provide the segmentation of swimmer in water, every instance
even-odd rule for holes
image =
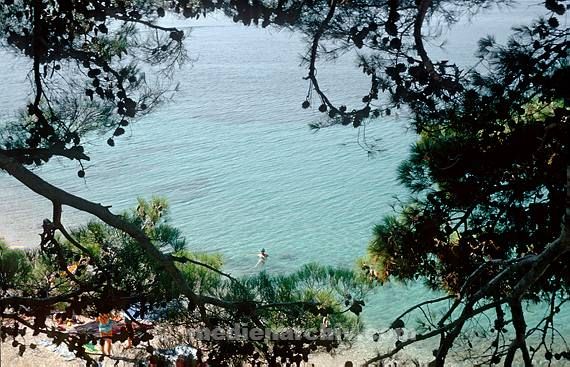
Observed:
[[[256,265],[255,265],[256,267],[265,265],[265,263],[269,255],[266,253],[264,248],[263,247],[258,255],[257,255],[259,259]]]

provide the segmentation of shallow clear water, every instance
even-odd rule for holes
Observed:
[[[183,230],[193,250],[223,252],[227,268],[235,274],[251,272],[260,248],[265,247],[270,255],[266,268],[270,271],[287,271],[311,261],[352,267],[356,258],[364,254],[373,226],[389,211],[395,195],[404,198],[406,194],[396,181],[396,169],[414,140],[413,134],[408,133],[405,114],[372,122],[367,132],[368,137],[379,138],[384,151],[371,159],[357,144],[357,130],[350,128],[332,128],[312,133],[306,125],[321,116],[318,112],[299,108],[308,86],[302,78],[306,71],[298,65],[305,46],[298,36],[287,31],[265,30],[231,24],[222,18],[197,22],[187,43],[194,62],[177,72],[180,90],[173,101],[129,129],[126,138],[116,139],[116,148],[109,148],[103,139],[93,139],[88,148],[92,158],[85,181],[77,178],[75,164],[55,161],[37,171],[45,179],[70,191],[94,201],[112,205],[118,211],[135,205],[137,196],[165,195],[171,203],[172,223]],[[37,244],[42,218],[51,216],[49,203],[19,185],[14,179],[0,173],[0,235],[17,245],[32,246]],[[474,24],[463,23],[448,33],[446,49],[433,51],[464,65],[471,64],[477,39],[489,33],[504,41],[511,25],[526,22],[543,9],[523,1],[521,6],[503,13],[487,12],[474,20]],[[319,67],[319,75],[334,101],[358,102],[367,89],[367,83],[350,55],[335,63]],[[405,307],[432,295],[418,284],[407,287],[396,284],[385,287],[374,296],[365,316],[370,326],[384,326]],[[0,54],[0,117],[10,116],[16,107],[23,106],[29,84],[25,79],[27,61],[4,52]],[[66,209],[64,219],[71,225],[86,221],[86,215]]]

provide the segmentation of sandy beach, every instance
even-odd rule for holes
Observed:
[[[50,351],[43,347],[39,347],[34,350],[27,350],[21,358],[18,354],[17,349],[12,347],[9,343],[0,343],[2,366],[17,367],[44,366],[79,367],[85,367],[85,362],[79,359],[67,360],[56,353]],[[354,359],[349,359],[351,353],[344,353],[333,356],[324,354],[319,354],[312,357],[308,363],[301,364],[304,367],[312,366],[317,367],[344,367],[346,361],[351,360],[355,366],[361,365]],[[393,360],[384,363],[383,367],[418,367],[422,365],[409,361],[409,362]],[[105,367],[117,366],[121,367],[126,366],[133,366],[133,363],[120,361],[115,365],[116,361],[107,358],[101,365]]]
[[[1,367],[28,367],[33,366],[76,367],[85,366],[85,361],[66,355],[65,348],[57,348],[52,344],[47,344],[49,339],[42,335],[37,336],[26,336],[26,344],[34,343],[38,346],[34,349],[27,348],[23,356],[19,356],[17,348],[12,347],[10,339],[7,339],[5,343],[0,343],[0,355]],[[367,358],[371,358],[370,350],[364,350],[362,347],[356,346],[354,348],[346,349],[341,349],[334,354],[318,353],[312,356],[308,362],[301,365],[304,367],[344,367],[346,361],[352,361],[355,366],[360,366]],[[395,359],[386,360],[381,366],[386,367],[421,367],[426,366],[426,363],[422,363],[415,359],[406,359],[407,355],[403,352],[397,355]],[[115,342],[113,346],[114,355],[122,357],[132,357],[137,353],[144,353],[143,349],[125,350],[124,348],[127,344]],[[117,366],[119,367],[134,366],[133,362],[119,361],[106,358],[100,366],[105,367]]]

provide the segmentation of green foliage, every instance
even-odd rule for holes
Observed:
[[[311,263],[303,266],[299,269],[289,274],[279,275],[269,274],[263,271],[258,274],[241,279],[242,287],[230,283],[229,297],[236,299],[248,299],[267,304],[281,304],[282,311],[274,312],[280,308],[257,311],[269,320],[271,326],[278,328],[294,325],[301,329],[319,329],[326,315],[331,327],[339,327],[354,335],[359,331],[361,326],[360,321],[355,314],[349,312],[350,306],[357,300],[363,300],[371,289],[371,283],[359,273],[351,270]]]
[[[94,221],[71,232],[72,236],[89,250],[95,257],[90,263],[104,270],[102,275],[84,274],[87,279],[96,276],[106,278],[106,284],[113,288],[113,292],[124,293],[130,295],[140,295],[149,303],[162,303],[178,298],[180,290],[175,287],[170,276],[163,271],[148,255],[135,240],[121,231],[100,222]],[[139,197],[137,208],[124,212],[123,217],[132,224],[142,229],[160,251],[168,253],[181,253],[185,250],[186,242],[180,231],[168,224],[168,202],[163,198],[154,197],[149,202]],[[71,243],[67,243],[66,248],[77,256],[79,252]],[[188,277],[195,276],[189,268],[186,272]],[[114,304],[112,308],[120,308],[128,305]],[[72,259],[71,254],[67,258]]]
[[[414,104],[415,127],[420,136],[407,160],[400,166],[399,181],[414,195],[413,199],[403,204],[398,214],[387,217],[376,229],[368,251],[385,280],[391,276],[402,280],[422,278],[432,287],[458,293],[466,278],[483,263],[491,259],[509,260],[540,252],[559,235],[565,208],[566,167],[568,163],[568,124],[564,123],[570,113],[568,106],[568,74],[566,33],[545,25],[540,21],[531,27],[518,30],[506,47],[500,47],[491,40],[481,42],[483,61],[487,63],[491,71],[487,76],[474,71],[460,93],[450,102],[441,101],[436,112],[429,104]],[[525,297],[530,298],[570,284],[567,256],[556,262]],[[471,286],[476,289],[495,273],[489,268],[487,274]],[[508,292],[512,284],[505,280],[500,292]]]
[[[185,240],[180,230],[168,224],[169,218],[168,204],[166,198],[154,197],[149,202],[139,197],[138,204],[135,210],[126,213],[125,216],[131,222],[141,227],[158,248],[164,251],[171,252],[176,252],[184,250],[186,246]]]
[[[194,264],[189,262],[187,263],[179,263],[178,266],[188,283],[192,285],[195,292],[201,294],[216,295],[221,287],[223,287],[224,281],[221,275],[201,265]],[[223,259],[221,254],[196,253],[186,250],[176,252],[176,255],[191,259],[207,265],[221,272],[223,264]]]
[[[361,325],[357,315],[363,310],[360,303],[371,289],[371,283],[362,275],[353,271],[315,264],[309,264],[289,274],[269,274],[265,272],[239,279],[231,279],[223,274],[223,260],[221,255],[188,251],[182,232],[169,224],[168,202],[163,198],[156,197],[149,200],[139,199],[137,207],[124,213],[123,217],[130,223],[142,229],[161,252],[175,256],[179,261],[175,262],[183,277],[195,293],[238,303],[276,304],[278,306],[256,310],[257,314],[273,327],[282,328],[293,325],[300,329],[319,329],[326,315],[331,326],[341,327],[354,336],[360,329]],[[119,230],[97,221],[93,221],[71,232],[72,236],[94,257],[89,259],[76,248],[73,243],[63,241],[62,253],[65,265],[79,265],[74,275],[82,281],[100,284],[99,292],[107,308],[127,308],[133,305],[140,309],[142,300],[151,308],[164,308],[170,304],[175,308],[162,315],[169,318],[188,317],[180,291],[173,283],[171,277],[162,270],[161,266],[148,257],[136,241]],[[49,283],[61,289],[68,289],[73,282],[55,265],[59,260],[54,255],[40,254],[35,260],[34,271],[38,278],[49,279]],[[87,262],[93,270],[87,271]]]
[[[103,1],[95,0],[79,3],[64,1],[8,1],[0,3],[0,32],[4,45],[33,60],[32,74],[33,96],[21,110],[20,118],[12,120],[0,132],[0,148],[22,163],[41,165],[54,156],[62,156],[80,161],[89,159],[82,143],[88,133],[110,134],[107,143],[113,147],[114,139],[126,133],[124,127],[153,110],[162,101],[166,100],[172,89],[168,78],[175,65],[183,63],[187,59],[182,40],[185,33],[173,28],[155,27],[153,23],[160,5],[154,1]],[[162,74],[162,78],[153,78],[151,71]],[[143,32],[142,28],[153,29],[161,32]],[[81,169],[80,178],[86,173]]]
[[[4,291],[11,288],[19,288],[31,278],[32,266],[26,255],[25,251],[17,249],[12,249],[0,238],[0,290]]]

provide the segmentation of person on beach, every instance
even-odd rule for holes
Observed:
[[[134,335],[134,331],[132,323],[132,319],[127,311],[123,311],[122,314],[122,320],[124,321],[125,325],[125,329],[128,335],[127,341],[127,345],[126,349],[128,349],[132,348],[133,344],[132,343],[132,338]]]
[[[257,255],[259,259],[258,260],[257,264],[254,266],[256,267],[265,265],[265,263],[269,255],[266,253],[264,248],[263,247],[258,255]]]
[[[97,319],[100,336],[102,339],[102,351],[104,355],[111,355],[112,341],[113,332],[112,331],[112,325],[113,321],[109,313],[100,313]]]
[[[63,312],[58,312],[53,315],[53,319],[55,326],[56,324],[57,329],[61,331],[65,331],[66,329],[65,325],[66,317],[65,313]]]

